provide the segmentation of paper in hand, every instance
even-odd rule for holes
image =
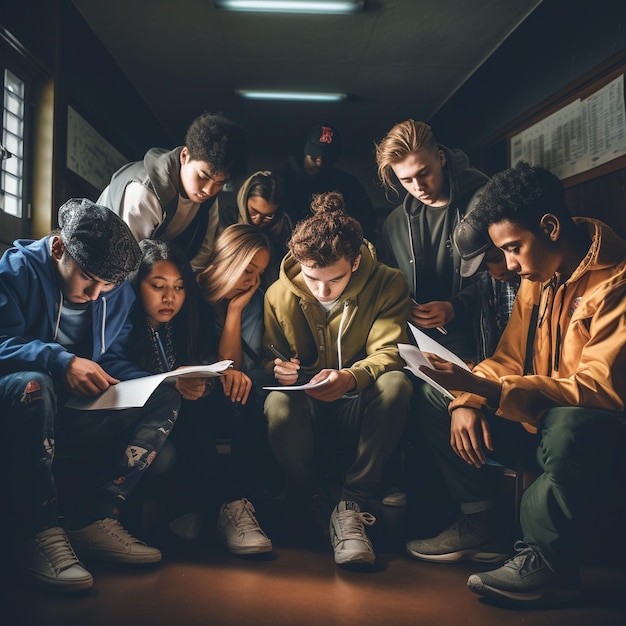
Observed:
[[[326,378],[322,380],[315,383],[307,383],[299,385],[283,386],[264,386],[263,389],[267,390],[290,391],[312,389],[323,385],[329,382],[330,378]]]
[[[218,376],[225,370],[232,366],[232,360],[225,360],[209,365],[187,366],[168,372],[125,381],[110,386],[106,391],[95,397],[84,397],[74,396],[64,405],[69,408],[84,410],[93,410],[135,408],[144,406],[150,396],[159,385],[166,380],[173,380],[179,377],[191,377],[204,378]]]
[[[407,344],[398,344],[400,356],[407,362],[406,368],[410,371],[417,377],[426,382],[445,396],[451,399],[454,398],[453,394],[425,373],[419,369],[422,366],[433,369],[432,365],[424,353],[430,353],[455,364],[464,369],[471,371],[462,359],[411,324],[408,325],[415,339],[418,346]]]

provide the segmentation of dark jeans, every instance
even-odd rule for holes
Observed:
[[[234,402],[223,393],[222,385],[218,383],[208,396],[195,401],[183,401],[179,418],[171,438],[176,450],[177,466],[177,476],[185,478],[181,488],[181,506],[189,506],[196,510],[206,511],[211,499],[216,497],[223,501],[230,501],[244,497],[253,501],[265,486],[265,470],[269,453],[265,419],[252,391],[246,405]],[[220,479],[215,442],[219,437],[230,440],[231,453],[223,465],[227,465],[227,475]]]
[[[507,466],[527,465],[533,461],[539,475],[523,496],[521,504],[521,525],[525,541],[539,550],[556,567],[576,566],[580,554],[578,526],[581,518],[593,509],[600,516],[604,506],[617,492],[612,465],[618,446],[624,443],[624,414],[579,407],[554,407],[542,418],[537,435],[529,434],[519,423],[496,417],[493,412],[485,411],[494,442],[494,452],[488,455]],[[447,399],[425,384],[415,392],[420,395],[416,406],[419,429],[432,449],[452,495],[459,504],[494,499],[494,486],[487,468],[476,468],[464,462],[450,447],[450,422]]]
[[[9,494],[13,525],[22,538],[30,538],[43,529],[58,525],[57,494],[52,464],[56,450],[65,455],[91,456],[97,454],[112,442],[120,442],[117,452],[106,459],[98,476],[90,477],[94,488],[80,503],[80,510],[75,513],[80,519],[89,520],[118,516],[120,506],[128,499],[147,468],[156,457],[176,421],[181,397],[172,387],[163,385],[156,389],[144,407],[120,410],[78,411],[63,408],[67,395],[64,389],[56,389],[52,378],[46,373],[37,371],[15,372],[0,378],[0,412],[3,422],[3,433],[7,451],[5,455],[10,471]]]

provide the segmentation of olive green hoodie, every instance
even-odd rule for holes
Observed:
[[[402,273],[377,261],[376,252],[372,244],[365,242],[361,247],[361,262],[332,310],[327,313],[306,286],[298,263],[289,252],[283,260],[278,280],[267,291],[265,297],[265,345],[272,344],[282,353],[299,359],[303,373],[309,377],[323,369],[345,369],[355,377],[357,391],[361,391],[386,371],[401,370],[406,365],[398,353],[397,343],[407,343],[406,321],[409,313],[409,295],[407,283]],[[273,357],[268,354],[262,363],[270,374],[273,370]]]

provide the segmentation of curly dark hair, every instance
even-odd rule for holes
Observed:
[[[486,231],[491,224],[507,220],[517,224],[532,232],[537,232],[540,228],[540,220],[547,213],[553,213],[566,228],[573,222],[565,201],[564,188],[559,178],[543,167],[533,167],[521,160],[514,167],[495,174],[483,189],[472,216],[481,230]]]
[[[248,154],[248,141],[247,136],[242,126],[226,117],[221,113],[211,113],[205,112],[194,120],[189,127],[186,134],[185,141],[191,160],[202,161],[210,165],[212,172],[223,172],[229,178],[234,178],[246,171]]]
[[[315,195],[310,206],[315,215],[297,223],[288,244],[289,248],[294,258],[299,262],[312,263],[314,267],[326,267],[334,264],[343,258],[348,258],[352,264],[358,257],[363,240],[363,230],[359,222],[345,212],[345,206],[342,194],[335,192],[328,192]]]

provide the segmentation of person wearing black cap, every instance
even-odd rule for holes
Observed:
[[[341,156],[342,148],[342,139],[337,127],[327,123],[321,123],[312,127],[307,136],[302,157],[290,156],[285,164],[274,171],[283,179],[285,186],[283,204],[294,225],[299,221],[311,216],[311,203],[314,196],[323,193],[336,191],[342,194],[346,212],[360,222],[366,239],[372,243],[376,243],[376,214],[371,201],[364,187],[356,177],[334,166]]]
[[[460,275],[464,278],[473,278],[472,283],[451,299],[454,313],[474,320],[476,347],[475,364],[492,355],[510,317],[515,297],[520,284],[520,279],[515,272],[508,269],[503,252],[495,247],[489,237],[476,223],[472,211],[459,222],[453,234],[453,243],[460,257]]]
[[[452,401],[433,389],[424,390],[418,418],[421,435],[433,451],[448,492],[457,505],[457,520],[434,537],[409,540],[406,550],[417,559],[439,563],[453,563],[466,560],[495,565],[509,556],[511,547],[496,509],[497,491],[487,467],[489,459],[531,470],[536,477],[521,498],[519,521],[523,539],[514,543],[514,555],[500,567],[470,575],[466,585],[472,592],[511,604],[523,605],[576,599],[581,593],[580,567],[582,556],[598,549],[598,528],[616,511],[610,507],[623,501],[623,479],[619,470],[625,433],[626,379],[626,241],[598,219],[571,216],[562,181],[548,170],[522,162],[494,175],[483,191],[473,216],[481,229],[505,255],[507,266],[522,278],[510,319],[494,354],[468,371],[440,358],[432,358],[429,375],[444,388],[456,390]],[[622,538],[617,528],[606,548],[618,549]]]
[[[5,448],[2,457],[7,466],[5,489],[8,495],[7,519],[15,536],[16,565],[21,574],[37,586],[53,591],[76,591],[90,588],[94,581],[76,555],[130,564],[160,562],[161,552],[135,539],[118,522],[121,505],[126,502],[146,469],[157,456],[176,419],[181,397],[172,387],[160,386],[143,408],[114,411],[77,411],[64,406],[71,395],[94,396],[119,382],[118,372],[130,370],[128,362],[121,362],[105,371],[98,362],[116,338],[130,331],[129,312],[135,296],[125,278],[140,265],[141,252],[128,226],[113,212],[86,199],[70,199],[58,210],[59,230],[39,240],[19,240],[0,258],[0,411]],[[113,441],[125,452],[107,459],[100,478],[91,477],[97,488],[82,498],[73,518],[73,530],[59,527],[57,497],[52,462],[56,451],[91,455]]]

